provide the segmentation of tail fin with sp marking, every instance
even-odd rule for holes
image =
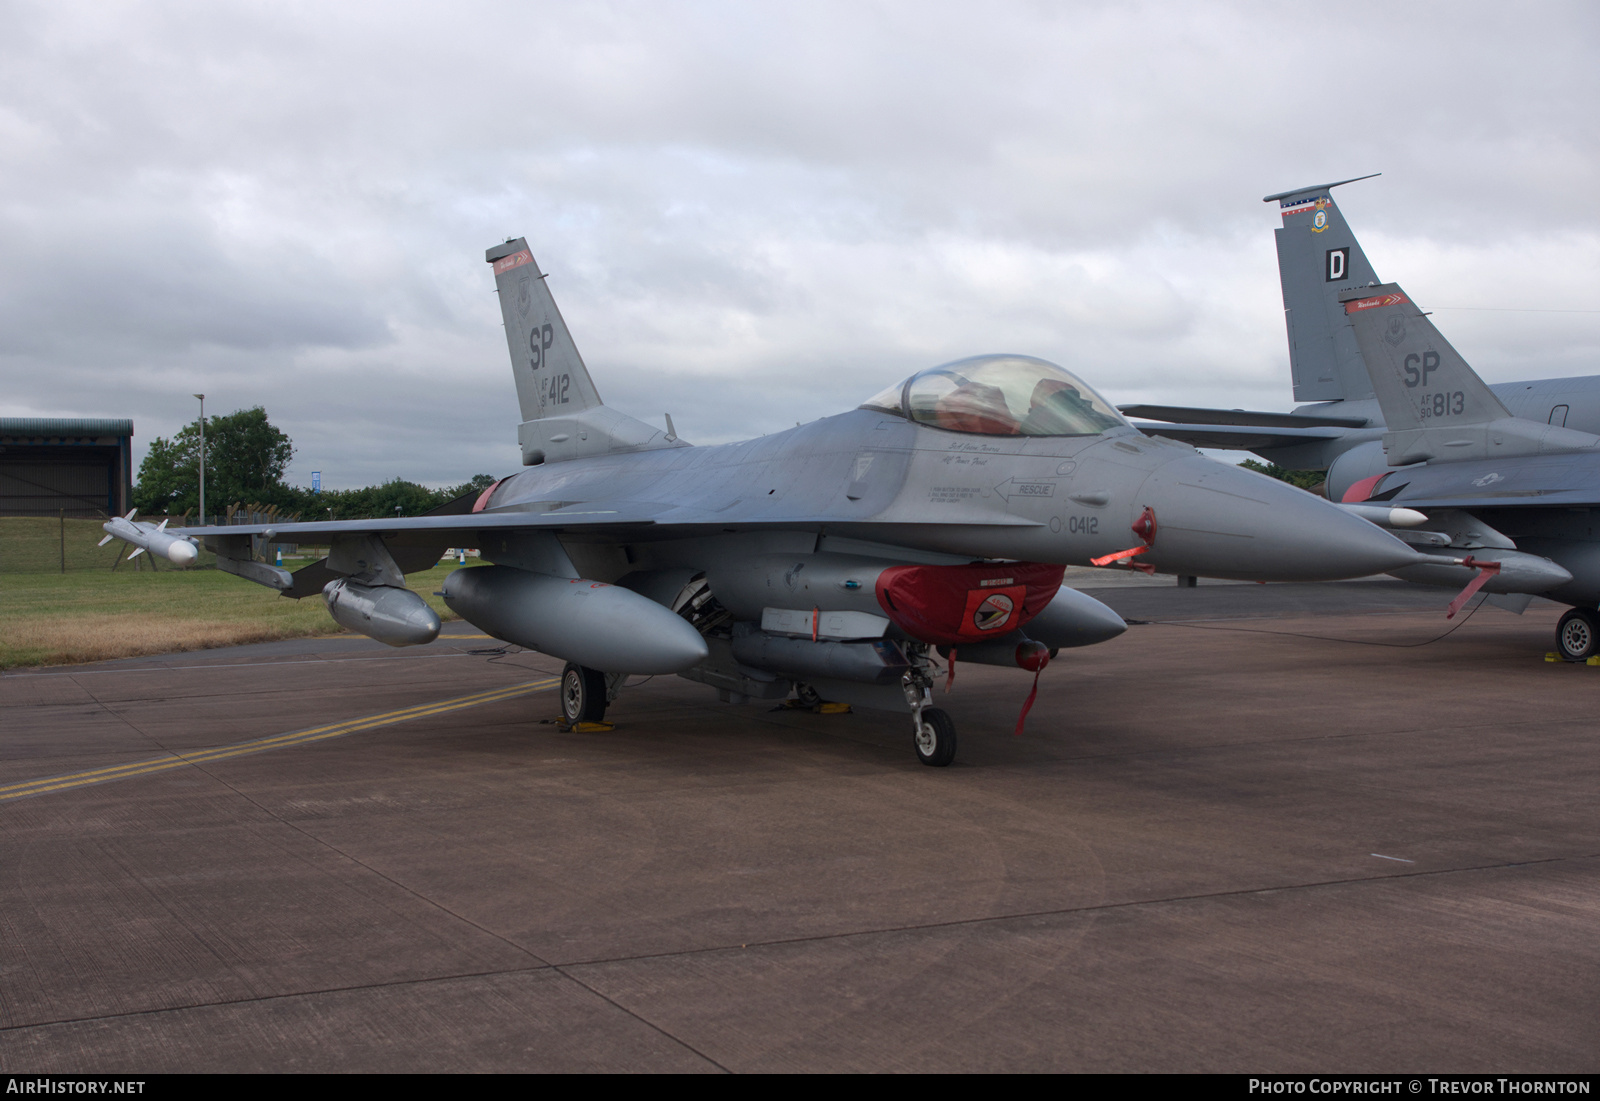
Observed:
[[[1341,307],[1383,413],[1387,431],[1382,442],[1390,467],[1435,459],[1475,459],[1585,450],[1600,446],[1600,437],[1560,426],[1515,417],[1396,283],[1349,289],[1340,295]]]
[[[525,465],[578,457],[688,445],[669,432],[664,432],[604,406],[549,289],[546,275],[540,271],[524,238],[515,238],[486,251],[486,261],[493,265],[521,414],[519,438]]]

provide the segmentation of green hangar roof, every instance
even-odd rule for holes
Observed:
[[[51,439],[91,437],[98,438],[111,437],[124,438],[133,436],[133,421],[126,419],[79,418],[12,418],[0,417],[0,438],[14,439]]]

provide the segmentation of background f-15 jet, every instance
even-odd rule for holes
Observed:
[[[405,572],[432,566],[446,546],[476,546],[491,565],[456,570],[444,585],[448,606],[490,635],[564,659],[561,704],[568,721],[597,720],[629,674],[673,673],[707,684],[729,700],[820,697],[909,708],[916,755],[927,765],[948,765],[957,748],[953,722],[930,702],[938,655],[1038,672],[1057,650],[1114,638],[1126,625],[1110,608],[1061,584],[1066,564],[1134,564],[1173,573],[1259,580],[1319,580],[1366,575],[1420,560],[1417,553],[1376,527],[1281,482],[1207,459],[1185,444],[1143,436],[1081,379],[1043,360],[1019,355],[976,356],[922,371],[836,416],[742,443],[699,447],[603,404],[524,239],[490,248],[521,415],[518,437],[525,468],[440,516],[207,528],[177,534],[118,519],[107,532],[179,560],[202,539],[224,569],[296,597],[322,593],[336,621],[393,645],[429,642],[440,630],[436,615],[403,585]],[[252,538],[330,541],[330,555],[292,575],[251,558]]]
[[[1278,204],[1284,224],[1276,233],[1295,399],[1309,403],[1288,414],[1143,405],[1123,406],[1124,413],[1178,422],[1140,425],[1146,431],[1199,445],[1246,449],[1284,467],[1327,470],[1327,495],[1437,556],[1434,561],[1390,571],[1407,580],[1458,588],[1477,583],[1518,612],[1538,593],[1573,606],[1557,627],[1557,647],[1570,660],[1586,659],[1600,649],[1600,530],[1600,377],[1591,376],[1486,385],[1398,285],[1381,283],[1330,195],[1335,182],[1265,197]]]

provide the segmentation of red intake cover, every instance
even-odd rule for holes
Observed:
[[[1065,566],[1034,563],[978,564],[954,566],[896,566],[883,570],[875,584],[877,600],[891,620],[911,637],[931,644],[952,645],[998,637],[1018,628],[1041,612],[1061,587]]]
[[[1378,485],[1390,472],[1386,472],[1355,482],[1346,490],[1341,498],[1341,503],[1359,503],[1367,501],[1377,489]]]

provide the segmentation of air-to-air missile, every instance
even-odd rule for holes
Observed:
[[[136,548],[128,557],[133,558],[146,551],[159,555],[180,566],[192,565],[198,557],[198,544],[187,536],[169,534],[165,530],[169,521],[165,519],[158,525],[143,521],[134,520],[138,510],[134,508],[124,517],[113,517],[101,527],[109,534],[99,541],[99,546],[104,546],[114,538],[123,540]]]

